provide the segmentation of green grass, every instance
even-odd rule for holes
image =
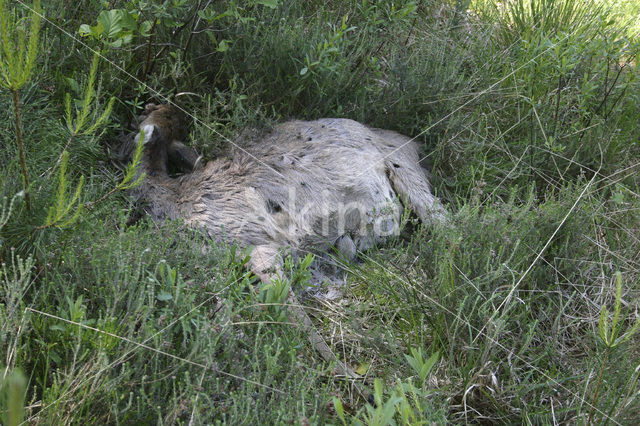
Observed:
[[[549,423],[638,424],[639,339],[636,334],[609,349],[600,336],[620,301],[619,333],[633,329],[638,310],[640,210],[638,118],[640,114],[639,45],[636,2],[599,2],[588,0],[516,0],[497,9],[492,1],[277,2],[212,3],[197,16],[198,1],[166,9],[151,9],[137,1],[118,2],[117,7],[140,11],[138,23],[158,17],[153,40],[138,29],[118,48],[113,39],[71,38],[82,24],[94,25],[103,5],[83,0],[72,11],[57,1],[47,2],[35,72],[20,92],[24,142],[31,183],[31,210],[17,193],[23,188],[10,91],[0,91],[0,379],[0,422],[16,425],[21,417],[36,424],[300,424]],[[244,267],[247,255],[234,247],[208,245],[206,238],[178,223],[127,222],[136,209],[124,191],[116,191],[95,205],[87,204],[108,195],[124,177],[118,166],[118,137],[147,101],[162,101],[169,96],[194,115],[190,143],[211,159],[244,130],[292,118],[347,117],[417,138],[435,190],[452,214],[449,226],[423,227],[410,218],[401,237],[360,255],[362,261],[348,266],[349,282],[340,301],[305,300],[316,326],[340,357],[366,376],[377,403],[371,406],[311,348],[303,332],[288,320]],[[80,112],[87,86],[97,90],[89,111],[102,112],[111,96],[117,97],[109,122],[71,138],[65,119],[65,92]],[[83,175],[81,202],[87,208],[69,225],[43,227],[51,206],[69,199]],[[69,152],[66,196],[61,198],[56,160],[66,146]],[[103,51],[96,83],[90,85],[92,54],[88,46]],[[28,17],[25,8],[16,8],[16,17]]]

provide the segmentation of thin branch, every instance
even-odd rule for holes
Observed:
[[[31,203],[29,191],[30,181],[25,156],[21,120],[21,112],[19,104],[18,90],[14,89],[12,91],[14,107],[15,120],[16,136],[19,153],[19,159],[22,171],[24,182],[25,195],[27,210],[31,210]]]
[[[147,76],[150,69],[151,61],[151,52],[153,43],[153,39],[158,20],[159,19],[155,19],[152,26],[148,40],[147,47],[146,59],[144,72],[142,78],[143,83],[146,83]]]
[[[195,21],[191,31],[188,37],[187,41],[183,50],[185,59],[187,54],[194,34],[202,18],[198,15],[198,17]],[[197,13],[200,9],[201,4],[203,0],[199,0],[197,5],[196,8],[194,16],[197,15]],[[210,0],[209,1],[205,6],[205,8],[210,4]]]

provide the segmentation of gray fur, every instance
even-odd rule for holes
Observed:
[[[351,258],[356,250],[364,250],[396,233],[404,205],[412,209],[424,223],[444,220],[446,212],[431,192],[425,174],[420,165],[417,147],[410,139],[395,132],[370,128],[349,119],[322,119],[310,122],[290,121],[278,125],[266,134],[239,143],[244,149],[233,148],[226,157],[213,160],[193,171],[177,178],[170,178],[165,165],[172,152],[183,152],[182,158],[197,158],[184,153],[183,145],[174,146],[181,130],[171,130],[174,124],[172,108],[163,105],[147,107],[149,113],[139,127],[154,126],[153,136],[145,135],[146,143],[143,170],[147,176],[143,184],[135,191],[138,198],[147,201],[147,210],[154,219],[181,218],[191,225],[204,228],[212,238],[233,241],[253,249],[251,260],[251,269],[263,279],[280,265],[279,251],[289,248],[295,254],[326,251],[335,246],[347,252],[344,257]]]

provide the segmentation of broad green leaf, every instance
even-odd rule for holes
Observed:
[[[333,403],[336,413],[343,424],[346,424],[346,421],[344,413],[344,408],[342,403],[340,399],[336,397],[333,397]]]
[[[82,36],[92,36],[96,37],[100,34],[97,34],[95,30],[90,26],[87,24],[82,24],[79,29],[78,33]]]
[[[256,5],[257,4],[260,4],[273,9],[277,8],[279,1],[277,0],[255,0]]]
[[[216,49],[219,52],[225,52],[229,49],[229,45],[228,41],[223,39],[223,40],[220,41]]]
[[[119,43],[127,43],[131,41],[131,32],[137,29],[137,23],[135,19],[128,11],[121,9],[110,10],[102,11],[97,18],[98,25],[95,27],[91,27],[92,31],[97,31],[100,36],[100,34],[109,39],[114,39],[116,40],[126,38]],[[98,31],[99,27],[103,31]]]

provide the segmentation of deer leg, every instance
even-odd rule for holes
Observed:
[[[447,219],[446,211],[437,199],[432,194],[423,172],[417,164],[415,167],[403,164],[399,161],[395,161],[391,160],[386,162],[386,171],[393,188],[398,195],[405,206],[413,210],[423,223],[427,224],[434,223],[445,223]]]
[[[290,320],[296,324],[300,325],[306,334],[314,349],[319,352],[323,359],[328,362],[335,362],[337,367],[338,373],[350,379],[358,379],[361,377],[338,358],[328,345],[324,339],[318,332],[292,289],[289,289],[287,300],[287,309]],[[283,278],[281,267],[281,258],[277,247],[264,245],[255,247],[251,254],[250,267],[251,271],[264,283],[268,283],[275,278]],[[370,394],[367,390],[363,388],[359,382],[354,382],[356,388],[361,395],[367,400]]]
[[[273,279],[281,276],[281,257],[277,247],[266,245],[254,247],[251,253],[250,266],[251,271],[264,283],[268,283]]]

